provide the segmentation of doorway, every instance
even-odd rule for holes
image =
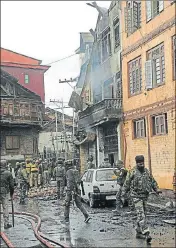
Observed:
[[[110,165],[111,163],[111,167],[113,167],[114,163],[114,154],[108,154]]]

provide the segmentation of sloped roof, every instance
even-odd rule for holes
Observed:
[[[82,36],[83,42],[87,43],[85,42],[92,42],[93,44],[94,38],[90,32],[80,32],[81,38]]]
[[[29,56],[24,55],[11,50],[7,49],[1,47],[1,62],[7,62],[18,63],[25,64],[40,65],[42,61],[31,57]]]

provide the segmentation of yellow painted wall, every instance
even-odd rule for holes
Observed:
[[[175,33],[175,27],[172,27],[151,40],[136,50],[124,56],[123,55],[122,66],[123,70],[122,74],[123,90],[123,105],[124,113],[128,111],[132,110],[158,102],[167,100],[169,98],[175,97],[175,81],[173,81],[172,38]],[[172,186],[175,163],[175,115],[174,110],[170,110],[167,112],[168,124],[168,135],[152,136],[151,133],[151,127],[149,127],[149,138],[151,153],[151,160],[152,172],[158,183],[160,188],[173,189],[173,184]],[[128,37],[125,31],[124,7],[126,7],[126,1],[122,1],[122,39],[123,51],[140,40],[156,28],[175,16],[175,4],[171,5],[169,1],[164,1],[164,11],[149,22],[146,24],[145,1],[141,1],[142,11],[142,25],[141,29],[136,31]],[[164,42],[165,66],[165,84],[149,91],[145,91],[145,70],[146,52],[157,45],[158,45],[162,42]],[[132,120],[125,121],[124,130],[127,146],[126,165],[127,167],[131,166],[131,167],[135,166],[135,156],[141,154],[145,155],[145,163],[148,168],[148,154],[147,137],[143,139],[133,139],[133,129]],[[128,91],[128,62],[141,55],[142,59],[142,92],[135,96],[130,97]]]

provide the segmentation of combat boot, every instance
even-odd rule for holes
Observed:
[[[141,233],[137,232],[136,234],[136,238],[139,239],[145,239],[146,238],[145,235],[144,235]]]
[[[12,225],[8,223],[9,224],[4,225],[4,229],[8,229],[12,227]]]
[[[91,218],[90,216],[86,216],[84,222],[87,223],[88,223]]]
[[[147,243],[151,243],[152,237],[150,236],[150,232],[147,232],[145,235],[146,241]]]

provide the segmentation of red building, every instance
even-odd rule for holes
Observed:
[[[23,55],[7,49],[1,48],[1,68],[5,71],[9,73],[19,80],[19,83],[24,87],[28,89],[41,97],[42,102],[46,101],[45,100],[45,95],[44,78],[44,74],[50,67],[51,66],[41,65],[42,61],[28,56]]]

